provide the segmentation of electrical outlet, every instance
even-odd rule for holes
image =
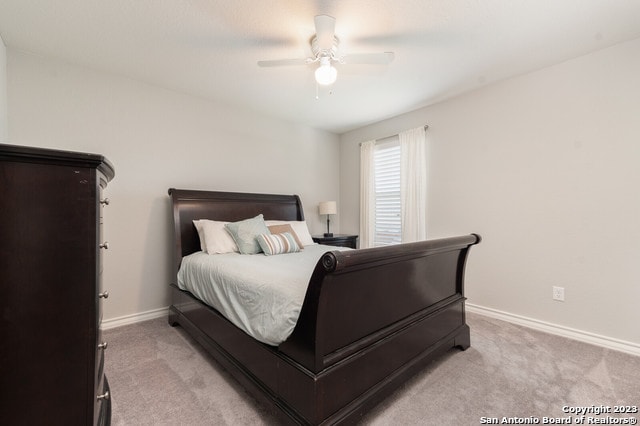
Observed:
[[[552,294],[553,300],[561,301],[565,301],[565,296],[564,287],[553,286],[552,289],[553,293]]]

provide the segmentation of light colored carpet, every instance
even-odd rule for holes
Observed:
[[[362,423],[368,425],[482,425],[482,418],[520,417],[538,419],[542,425],[545,418],[571,418],[574,425],[578,415],[564,412],[562,407],[640,405],[640,358],[622,353],[547,334],[480,315],[468,314],[472,347],[465,351],[452,350],[423,370],[365,416]],[[106,356],[106,371],[112,391],[112,425],[274,425],[279,424],[180,327],[170,327],[164,318],[104,331],[105,339],[109,344]],[[612,414],[588,415],[601,420],[607,416],[640,419],[640,414]]]

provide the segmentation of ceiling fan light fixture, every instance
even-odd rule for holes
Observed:
[[[339,55],[338,56],[340,40],[335,33],[335,18],[328,15],[318,15],[314,17],[314,21],[316,32],[309,40],[311,51],[311,56],[304,58],[258,61],[258,66],[263,67],[268,67],[318,64],[315,71],[316,89],[316,94],[318,91],[318,85],[328,86],[333,84],[337,78],[337,69],[332,65],[337,62],[342,65],[355,64],[362,64],[385,65],[390,63],[394,58],[393,52]]]
[[[331,85],[336,81],[337,77],[337,69],[331,65],[328,59],[326,61],[322,57],[320,66],[316,69],[315,74],[315,78],[318,84],[323,85]]]

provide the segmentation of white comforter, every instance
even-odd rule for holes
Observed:
[[[277,345],[286,340],[292,332],[297,322],[310,278],[317,261],[327,251],[348,249],[315,244],[307,246],[300,252],[269,256],[261,254],[253,255],[244,255],[236,253],[210,255],[202,252],[197,252],[183,258],[178,275],[178,288],[189,291],[198,298],[219,311],[234,324],[259,341],[272,345]]]

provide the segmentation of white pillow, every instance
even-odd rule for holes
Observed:
[[[311,245],[315,244],[312,238],[307,226],[306,221],[292,221],[270,220],[265,221],[267,226],[276,225],[289,224],[299,239],[303,246]]]
[[[204,244],[203,251],[205,251],[209,254],[219,254],[235,252],[240,252],[234,240],[225,227],[229,222],[216,221],[204,219],[193,221],[200,236],[201,240],[201,248],[203,245],[203,236],[204,238]],[[197,229],[201,227],[202,231]]]
[[[197,231],[199,238],[201,251],[206,252],[206,245],[204,233],[204,226],[203,224],[204,220],[193,220],[193,223]]]

